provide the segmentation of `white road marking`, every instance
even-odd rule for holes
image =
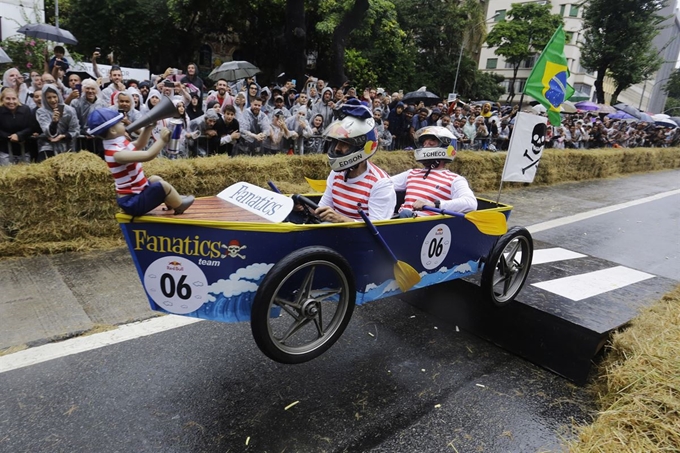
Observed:
[[[166,316],[144,321],[120,326],[116,329],[108,332],[70,339],[61,342],[48,344],[0,357],[0,373],[40,363],[62,357],[157,333],[191,324],[200,320],[195,318],[175,316]],[[680,188],[637,200],[606,207],[529,226],[526,228],[533,233],[573,223],[600,215],[660,199],[680,193]]]
[[[672,196],[680,193],[680,189],[670,191],[661,193],[651,196],[615,205],[605,207],[565,217],[540,223],[527,227],[528,231],[533,234],[542,231],[566,225],[619,210]]]
[[[533,251],[532,265],[541,264],[585,257],[586,255],[558,247],[554,248],[542,249],[537,249]]]
[[[622,266],[615,267],[596,271],[532,284],[534,286],[569,299],[574,301],[578,301],[655,277],[653,275]]]
[[[180,316],[168,315],[120,326],[116,329],[100,333],[75,338],[28,349],[0,357],[0,374],[9,371],[33,365],[47,361],[99,348],[181,327],[201,321],[201,319]]]

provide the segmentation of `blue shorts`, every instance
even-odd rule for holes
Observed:
[[[122,208],[125,213],[134,216],[141,216],[154,209],[164,202],[166,195],[165,191],[161,182],[157,181],[148,185],[141,193],[119,197],[117,200],[118,205]]]

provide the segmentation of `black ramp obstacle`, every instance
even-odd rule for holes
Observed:
[[[640,309],[652,304],[678,283],[673,280],[630,269],[609,261],[564,250],[543,242],[535,241],[534,262],[524,287],[514,302],[504,307],[495,306],[482,294],[476,277],[432,286],[405,294],[402,299],[419,309],[451,325],[472,333],[536,364],[563,376],[579,385],[586,384],[595,357],[606,343],[613,331],[624,326],[637,315]],[[542,262],[540,257],[550,255],[555,249],[557,254],[570,258]]]

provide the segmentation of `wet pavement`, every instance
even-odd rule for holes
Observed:
[[[248,324],[198,323],[0,374],[0,452],[161,451],[167,452],[238,451],[269,452],[444,452],[515,452],[558,451],[573,422],[587,422],[593,403],[585,390],[440,318],[424,312],[396,297],[357,308],[345,334],[328,352],[312,362],[289,367],[268,360],[255,346]],[[126,249],[4,261],[0,275],[0,348],[40,344],[102,326],[114,325],[153,316]],[[536,239],[666,277],[666,282],[677,281],[678,209],[678,195],[534,234]],[[510,224],[531,225],[680,188],[680,170],[623,178],[503,192],[501,201],[515,205]],[[671,215],[655,217],[668,203]],[[650,234],[641,235],[638,228],[646,227]]]

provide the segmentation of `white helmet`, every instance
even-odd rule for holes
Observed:
[[[453,161],[454,157],[456,153],[455,149],[456,139],[452,132],[448,128],[437,126],[427,126],[416,131],[415,139],[418,147],[414,152],[415,160],[422,163],[428,161]],[[426,138],[434,138],[438,141],[438,145],[433,147],[422,147]]]
[[[324,136],[326,140],[326,147],[331,169],[337,172],[350,169],[360,163],[370,158],[377,150],[378,144],[377,133],[375,127],[375,122],[372,117],[362,118],[349,115],[330,124],[324,132]],[[349,151],[340,155],[335,152],[337,142],[347,143],[350,147]]]

